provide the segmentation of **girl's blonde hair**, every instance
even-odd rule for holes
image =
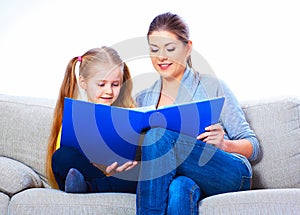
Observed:
[[[113,48],[104,46],[100,48],[95,48],[88,51],[83,55],[79,57],[73,57],[68,64],[62,84],[60,90],[57,102],[54,110],[54,114],[52,126],[50,136],[48,141],[48,145],[46,161],[46,173],[49,184],[54,188],[58,188],[52,169],[52,156],[56,148],[57,138],[61,127],[63,111],[64,107],[64,98],[67,97],[71,98],[78,99],[79,95],[79,92],[77,80],[75,72],[76,64],[78,62],[80,62],[79,69],[79,73],[83,78],[87,78],[93,75],[91,71],[96,71],[92,69],[92,68],[100,64],[119,66],[123,66],[123,77],[121,89],[118,97],[112,105],[122,107],[130,108],[135,106],[134,100],[131,94],[132,92],[132,81],[129,69],[126,64],[122,60],[118,54]]]

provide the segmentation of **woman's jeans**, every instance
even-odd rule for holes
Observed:
[[[195,139],[191,137],[160,128],[153,128],[146,133],[142,148],[142,159],[136,200],[137,208],[137,214],[143,214],[147,215],[156,214],[198,214],[198,210],[197,203],[201,198],[222,193],[251,189],[250,188],[252,173],[248,168],[244,160],[233,154],[227,153],[211,145]]]
[[[119,174],[112,176],[108,177],[101,171],[93,165],[90,162],[84,155],[79,152],[76,148],[70,147],[61,146],[58,150],[55,151],[52,157],[52,167],[54,175],[59,187],[59,189],[64,191],[65,187],[65,180],[67,175],[70,168],[75,168],[81,172],[84,177],[86,181],[90,186],[90,192],[115,192],[136,193],[136,189],[138,176],[137,168],[134,170],[125,172],[124,174]]]

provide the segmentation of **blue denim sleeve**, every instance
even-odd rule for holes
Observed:
[[[260,153],[259,142],[249,124],[246,119],[243,111],[235,96],[232,92],[224,82],[220,81],[220,84],[222,88],[222,91],[225,97],[225,101],[223,109],[221,115],[220,120],[223,127],[225,131],[225,139],[237,140],[240,139],[247,139],[252,144],[253,150],[252,154],[250,158],[248,158],[249,161],[253,161],[257,159]]]
[[[140,92],[135,95],[134,96],[134,97],[137,107],[141,107],[144,105],[142,104],[146,102],[143,100],[145,100],[144,96],[145,98],[145,94],[146,90],[144,90]]]

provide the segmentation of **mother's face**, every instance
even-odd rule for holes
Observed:
[[[191,40],[186,45],[181,41],[177,39],[176,35],[168,31],[153,31],[149,36],[149,40],[150,54],[151,60],[154,67],[160,74],[163,78],[170,79],[174,79],[181,80],[186,66],[186,62],[191,52],[192,46]]]

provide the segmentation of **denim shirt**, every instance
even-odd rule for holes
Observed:
[[[222,127],[223,127],[225,134],[224,138],[232,140],[247,139],[252,144],[253,150],[252,154],[249,159],[239,154],[232,153],[244,160],[249,169],[252,169],[248,161],[253,161],[257,159],[260,153],[259,142],[257,139],[255,134],[247,122],[243,111],[233,93],[224,82],[212,75],[206,74],[200,74],[187,66],[181,81],[181,83],[175,103],[177,104],[187,102],[199,100],[203,100],[216,97],[224,96],[225,100],[219,122]],[[149,106],[153,105],[157,106],[159,99],[162,83],[161,79],[158,79],[151,87],[140,92],[135,97],[138,106]]]

